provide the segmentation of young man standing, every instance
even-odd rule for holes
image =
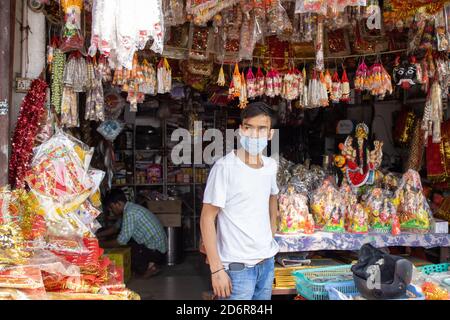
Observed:
[[[101,246],[105,248],[112,247],[117,247],[127,245],[131,245],[131,267],[134,272],[146,278],[156,275],[160,271],[157,265],[163,263],[164,255],[167,251],[167,237],[162,225],[156,216],[144,207],[127,201],[126,197],[123,191],[119,190],[112,190],[108,195],[104,202],[105,208],[110,210],[116,217],[120,218],[117,225],[107,230],[100,232],[97,236],[100,240],[116,231],[121,230],[117,239],[101,242]]]
[[[241,148],[235,150],[216,162],[209,176],[204,196],[201,223],[202,237],[210,266],[212,283],[215,295],[220,299],[241,300],[271,300],[274,275],[274,257],[280,249],[274,239],[278,209],[277,198],[279,191],[276,183],[277,165],[276,160],[261,155],[274,135],[269,107],[263,103],[252,103],[242,113],[241,118],[242,122],[239,130]],[[217,231],[215,223],[217,217]]]

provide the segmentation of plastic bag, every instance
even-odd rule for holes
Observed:
[[[396,215],[396,207],[394,203],[393,199],[389,198],[386,192],[378,188],[374,188],[371,192],[366,202],[366,210],[369,217],[371,230],[378,233],[391,233],[393,226],[393,220]]]
[[[27,182],[32,191],[37,195],[40,200],[44,199],[53,201],[57,205],[56,210],[62,212],[70,212],[86,200],[91,193],[95,185],[86,169],[87,165],[92,155],[90,151],[87,152],[66,134],[62,132],[58,132],[49,140],[36,149],[32,163],[30,172],[26,179]]]
[[[351,233],[362,234],[368,233],[369,229],[368,224],[368,217],[367,213],[362,205],[358,203],[351,206],[351,209],[348,222],[347,231]]]
[[[309,212],[307,203],[308,199],[306,196],[296,193],[293,186],[289,186],[287,192],[280,195],[279,198],[279,212],[280,212],[278,229],[280,233],[287,234],[304,233],[308,233],[310,234],[314,232],[314,221]]]
[[[239,57],[240,60],[253,60],[253,54],[257,40],[258,34],[258,30],[256,26],[256,17],[252,15],[247,16],[245,14],[241,30],[240,44]]]
[[[406,231],[420,233],[427,233],[430,229],[432,217],[432,213],[423,192],[420,176],[415,170],[408,170],[403,176],[400,186],[396,193],[396,198],[399,204],[397,213],[399,218],[400,226],[402,231]]]
[[[163,2],[164,22],[165,26],[175,26],[183,24],[186,20],[186,15],[185,11],[184,2],[183,0],[164,0]]]
[[[5,269],[0,271],[0,300],[46,300],[47,297],[41,274],[41,270],[38,268],[27,266],[17,266]]]
[[[296,0],[295,11],[296,14],[307,13],[315,13],[323,15],[327,15],[327,1],[323,0]]]
[[[104,99],[104,95],[102,81],[102,75],[100,71],[98,66],[96,66],[94,72],[94,79],[92,79],[93,83],[92,87],[87,91],[86,103],[85,112],[85,120],[96,121],[105,121]]]
[[[84,38],[81,32],[81,13],[83,9],[84,0],[61,0],[60,3],[65,15],[64,19],[65,23],[63,31],[62,42],[60,49],[64,52],[74,51],[78,50],[82,50],[84,46]]]
[[[31,258],[27,262],[27,266],[37,268],[44,272],[51,274],[60,274],[64,276],[70,276],[75,277],[80,276],[80,269],[79,267],[69,263],[60,257],[51,252],[47,250],[36,250]]]
[[[166,58],[162,58],[159,63],[157,69],[157,74],[158,94],[170,93],[172,86],[172,73],[171,68]]]
[[[71,54],[65,66],[63,78],[63,82],[66,87],[70,87],[75,93],[81,92],[85,92],[89,85],[88,69],[86,59],[78,52]]]
[[[124,128],[124,124],[123,123],[116,120],[109,120],[104,122],[99,126],[97,130],[106,140],[110,141],[114,141]]]
[[[313,194],[311,201],[311,207],[315,222],[317,228],[323,228],[329,231],[336,231],[340,232],[344,230],[344,219],[345,214],[342,208],[342,198],[333,183],[328,180],[325,180],[322,185]]]
[[[13,223],[6,224],[0,224],[0,269],[5,266],[23,264],[29,256],[29,254],[26,250],[26,244],[20,229],[18,225]]]
[[[11,197],[11,193],[9,187],[2,187],[4,188],[0,188],[0,225],[5,224],[5,223],[10,221],[10,217],[9,208]]]
[[[316,37],[315,41],[316,55],[316,59],[315,68],[318,72],[322,72],[324,69],[324,28],[323,21],[319,20],[318,23]]]
[[[281,1],[277,0],[278,1],[272,1],[270,7],[267,11],[267,22],[268,20],[267,29],[269,34],[275,34],[279,35],[288,34],[292,32],[293,28],[288,15],[286,11],[283,7]]]

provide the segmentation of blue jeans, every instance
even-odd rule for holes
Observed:
[[[247,267],[241,271],[232,271],[226,270],[231,280],[232,286],[232,291],[231,295],[227,300],[271,300],[274,275],[274,258],[270,258],[260,264],[253,267]]]

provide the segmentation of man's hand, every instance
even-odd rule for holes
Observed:
[[[117,240],[110,240],[108,241],[101,241],[99,244],[101,248],[114,248],[121,247]]]
[[[231,296],[232,290],[232,285],[231,280],[225,270],[223,270],[211,276],[212,280],[212,284],[215,296],[219,298],[227,298]]]

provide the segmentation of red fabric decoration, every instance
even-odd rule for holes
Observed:
[[[21,188],[25,187],[25,183],[24,179],[29,168],[36,137],[40,130],[41,122],[46,111],[45,107],[47,83],[40,79],[36,79],[32,83],[29,91],[22,102],[20,113],[13,137],[12,142],[12,152],[9,167],[9,183],[14,188]]]

